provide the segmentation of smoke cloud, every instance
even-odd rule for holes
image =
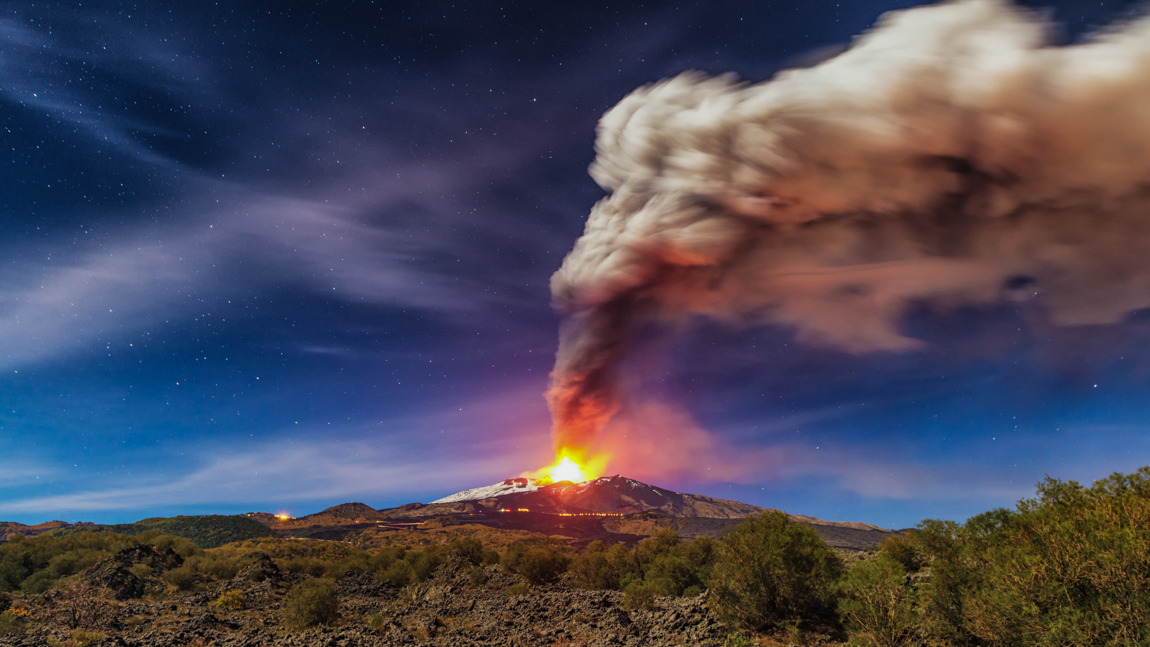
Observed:
[[[911,304],[942,308],[1015,299],[1034,299],[1057,325],[1110,324],[1150,302],[1150,19],[1133,22],[1071,46],[1051,46],[1051,25],[1037,14],[995,0],[967,0],[889,14],[844,53],[812,68],[788,71],[761,85],[691,72],[636,90],[602,117],[591,175],[610,195],[592,208],[585,231],[552,279],[553,300],[565,318],[549,396],[558,446],[589,447],[621,403],[616,372],[638,323],[693,315],[787,325],[801,342],[858,353],[914,349],[922,343],[899,332],[900,319]]]

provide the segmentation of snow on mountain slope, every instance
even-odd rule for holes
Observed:
[[[448,503],[477,500],[517,493],[537,491],[539,487],[534,480],[523,478],[511,478],[492,485],[473,488],[456,493],[436,500],[430,503]]]

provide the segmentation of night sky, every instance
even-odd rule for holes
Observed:
[[[538,468],[552,460],[550,419],[544,398],[560,326],[547,285],[604,192],[588,177],[598,117],[636,87],[692,69],[762,82],[784,68],[807,65],[839,52],[886,11],[915,4],[889,1],[559,3],[483,2],[6,3],[0,16],[0,166],[0,519],[32,523],[53,519],[121,522],[159,515],[277,511],[304,514],[353,500],[379,508],[432,499]],[[674,403],[730,452],[763,457],[761,469],[739,473],[663,470],[657,458],[627,457],[628,475],[658,485],[826,518],[907,528],[924,518],[961,519],[1029,496],[1043,475],[1086,482],[1150,463],[1150,314],[1135,311],[1118,324],[1059,327],[1014,302],[948,310],[914,309],[903,318],[902,332],[927,343],[919,350],[858,354],[802,344],[787,327],[696,320],[645,334],[625,367],[649,397]],[[1065,43],[1129,14],[1133,2],[1067,0],[1049,5]],[[643,450],[658,454],[660,417],[652,415]]]

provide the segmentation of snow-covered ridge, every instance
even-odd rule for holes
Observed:
[[[535,480],[520,477],[507,479],[492,485],[468,489],[436,500],[430,503],[448,503],[477,500],[514,493],[536,491],[540,488]]]
[[[549,485],[562,485],[568,487],[573,487],[568,484],[552,484],[531,479],[521,477],[508,479],[492,485],[469,489],[435,500],[430,503],[448,503],[477,500],[521,492],[532,492]],[[658,488],[618,475],[596,479],[575,484],[570,492],[581,493],[593,487],[611,484],[622,483],[633,489],[644,488],[658,493]]]

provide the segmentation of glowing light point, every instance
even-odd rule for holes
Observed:
[[[584,451],[571,448],[562,448],[557,452],[555,463],[536,470],[522,473],[521,477],[533,480],[540,486],[565,481],[576,483],[582,483],[595,479],[602,475],[610,458],[609,454],[598,453],[591,455]]]
[[[548,469],[547,475],[552,482],[569,481],[577,483],[587,480],[582,467],[568,456],[563,456],[555,465]]]

